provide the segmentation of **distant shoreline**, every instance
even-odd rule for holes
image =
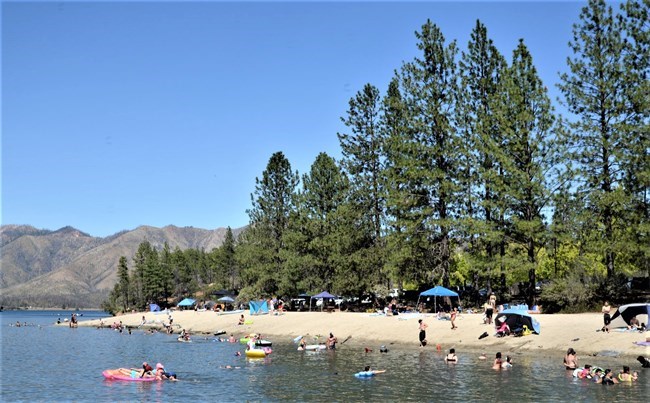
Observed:
[[[418,316],[428,325],[427,332],[428,345],[422,349],[435,351],[438,346],[443,351],[453,348],[480,351],[490,354],[500,350],[503,354],[542,352],[563,355],[570,346],[581,356],[636,357],[640,355],[649,356],[650,348],[633,344],[644,340],[650,333],[641,333],[637,331],[619,331],[613,330],[609,333],[599,331],[603,324],[601,313],[534,315],[541,325],[540,334],[520,337],[511,336],[502,338],[493,337],[495,330],[493,326],[482,323],[482,314],[461,314],[457,320],[458,329],[452,330],[448,320],[438,320],[432,313],[416,316],[387,316],[363,313],[336,312],[332,313],[316,312],[288,312],[278,316],[268,315],[251,316],[248,312],[243,313],[248,325],[238,325],[239,315],[218,314],[211,311],[197,312],[191,311],[171,311],[176,334],[183,328],[200,337],[223,331],[227,332],[220,337],[228,337],[231,333],[238,339],[250,333],[262,334],[263,337],[283,343],[289,342],[298,336],[308,336],[311,342],[324,342],[331,331],[341,343],[347,339],[346,344],[378,349],[383,345],[388,346],[393,345],[418,347]],[[146,323],[141,330],[152,328],[164,329],[163,324],[168,322],[166,313],[138,312],[103,319],[104,326],[109,326],[114,322],[122,321],[124,326],[135,328],[139,326],[144,315]],[[100,319],[85,320],[81,317],[78,325],[96,327],[100,325]],[[486,331],[489,337],[478,339]]]

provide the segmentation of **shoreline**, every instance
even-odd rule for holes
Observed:
[[[620,331],[613,329],[608,333],[602,332],[602,313],[564,314],[541,314],[535,315],[541,326],[540,333],[521,337],[510,336],[499,338],[493,336],[495,332],[494,326],[483,324],[481,314],[460,314],[455,322],[459,329],[452,330],[448,320],[438,320],[434,314],[424,314],[388,316],[363,313],[337,312],[287,312],[280,315],[250,315],[247,310],[243,312],[245,320],[251,324],[238,325],[240,314],[221,314],[211,311],[190,311],[169,311],[173,318],[175,335],[183,328],[195,335],[212,335],[219,331],[227,332],[220,337],[228,337],[231,333],[238,339],[250,333],[256,333],[277,343],[291,343],[294,338],[301,335],[323,342],[330,332],[347,345],[379,349],[381,345],[419,348],[418,335],[418,317],[428,325],[427,332],[428,345],[424,348],[435,352],[439,345],[442,352],[452,348],[479,351],[489,353],[500,350],[504,353],[550,353],[554,355],[563,355],[569,347],[574,348],[580,356],[635,357],[641,355],[650,357],[650,346],[641,346],[633,343],[644,341],[650,336],[650,332]],[[138,328],[144,315],[146,323],[138,330],[164,329],[163,323],[168,323],[167,313],[137,312],[102,319],[105,328],[120,320],[125,327]],[[79,326],[96,327],[100,326],[100,319],[84,320],[82,316],[78,322]],[[486,331],[489,336],[482,339],[477,338]],[[66,322],[59,326],[68,326]]]

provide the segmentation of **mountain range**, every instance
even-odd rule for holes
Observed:
[[[141,242],[147,241],[160,250],[166,242],[171,248],[211,250],[222,245],[227,229],[221,228],[210,230],[191,227],[177,227],[172,225],[161,228],[141,226],[133,230],[126,230],[107,237],[95,237],[69,226],[54,231],[38,229],[28,225],[1,225],[0,230],[0,304],[6,307],[19,307],[30,306],[48,308],[98,308],[107,297],[117,281],[117,269],[119,258],[124,255],[130,263]],[[233,234],[236,238],[242,229],[233,229]]]

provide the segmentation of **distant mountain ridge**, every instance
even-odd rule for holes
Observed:
[[[63,306],[88,308],[99,307],[117,281],[117,266],[120,256],[126,256],[132,268],[132,259],[142,241],[149,241],[154,248],[161,249],[166,242],[171,248],[211,250],[222,245],[227,229],[223,228],[212,230],[189,227],[166,226],[162,228],[141,226],[133,230],[125,230],[104,238],[91,236],[84,232],[69,226],[54,231],[38,229],[28,225],[1,225],[0,230],[0,304],[7,306],[33,306],[59,308]],[[232,230],[235,237],[241,232],[241,228]]]

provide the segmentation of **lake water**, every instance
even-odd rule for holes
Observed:
[[[618,401],[637,402],[646,401],[650,387],[650,369],[643,370],[634,359],[596,357],[591,364],[618,370],[625,364],[640,372],[640,380],[634,383],[605,386],[574,379],[559,366],[560,355],[515,355],[513,369],[493,371],[488,362],[478,360],[476,352],[458,352],[460,362],[455,365],[443,363],[441,354],[432,349],[402,348],[391,346],[389,353],[365,353],[359,346],[343,345],[335,352],[306,353],[297,351],[291,340],[273,340],[273,352],[267,359],[253,360],[235,356],[235,352],[244,350],[242,345],[195,337],[193,343],[178,343],[174,337],[159,333],[150,336],[136,330],[131,335],[110,330],[81,327],[76,329],[53,326],[57,319],[70,317],[70,311],[5,311],[0,314],[2,342],[0,374],[0,401],[90,401],[97,402],[130,401],[236,401],[339,401],[343,402],[468,401]],[[105,381],[101,374],[105,368],[140,367],[144,360],[153,364],[160,362],[179,375],[180,382],[141,382]],[[366,365],[388,372],[369,379],[358,379],[353,376]],[[81,320],[103,317],[103,313],[85,311]],[[27,322],[28,326],[14,327],[15,321]],[[239,366],[235,369],[219,368],[226,365]]]

